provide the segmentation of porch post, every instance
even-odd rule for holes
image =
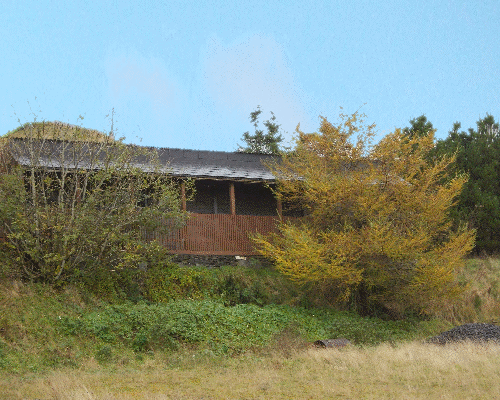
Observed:
[[[283,215],[282,214],[282,202],[280,198],[277,198],[277,210],[279,218],[282,219]]]
[[[181,185],[181,194],[182,210],[185,211],[186,211],[187,207],[186,206],[186,189],[185,182],[182,182]]]
[[[235,215],[236,214],[235,205],[235,192],[234,183],[232,182],[230,182],[230,207],[231,215]]]
[[[76,203],[81,203],[82,199],[82,191],[80,187],[80,185],[78,173],[76,173],[74,174],[75,184],[75,197]]]

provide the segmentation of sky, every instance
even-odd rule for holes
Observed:
[[[376,124],[377,138],[408,125],[410,120],[424,114],[437,130],[436,137],[444,140],[455,121],[461,122],[463,130],[476,126],[476,121],[488,113],[500,120],[500,2],[496,1],[313,1],[163,1],[96,1],[2,0],[0,12],[0,135],[32,120],[61,121],[107,132],[111,127],[111,114],[115,134],[126,137],[126,142],[150,146],[207,150],[236,151],[244,133],[254,131],[248,115],[261,105],[261,122],[270,118],[273,111],[286,140],[290,142],[298,124],[306,133],[318,131],[321,115],[332,122],[338,122],[340,111],[349,114],[359,111],[367,115],[366,122]]]

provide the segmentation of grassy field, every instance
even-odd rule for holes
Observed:
[[[150,359],[139,367],[116,366],[103,368],[91,360],[77,369],[64,369],[42,374],[14,375],[3,375],[0,381],[3,399],[58,399],[62,400],[99,399],[103,400],[118,399],[323,399],[487,399],[500,398],[500,346],[480,346],[468,344],[444,347],[414,343],[407,343],[394,347],[385,344],[369,348],[333,349],[304,349],[287,355],[281,352],[260,356],[254,355],[244,355],[233,358],[212,357],[208,354],[179,354],[174,357]]]
[[[500,398],[500,346],[481,346],[470,344],[442,346],[423,344],[422,340],[460,324],[470,322],[498,322],[500,315],[500,261],[496,258],[470,259],[459,280],[470,287],[461,304],[444,306],[441,318],[399,321],[386,321],[375,318],[362,318],[352,313],[314,307],[304,308],[293,302],[293,296],[281,304],[275,304],[277,289],[284,291],[286,287],[267,274],[261,276],[240,270],[229,279],[224,274],[224,295],[219,299],[204,295],[204,285],[218,280],[197,279],[197,287],[185,287],[190,298],[174,297],[163,303],[139,302],[110,303],[76,288],[57,290],[45,285],[5,281],[0,284],[0,399],[325,399],[338,398],[465,399]],[[311,344],[314,340],[346,336],[355,345],[342,349],[316,349]]]

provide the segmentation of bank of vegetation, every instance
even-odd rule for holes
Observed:
[[[226,267],[210,270],[200,268],[171,266],[171,273],[162,277],[170,284],[164,288],[162,301],[153,301],[152,296],[140,297],[103,299],[77,286],[58,288],[43,283],[2,282],[0,295],[0,369],[9,373],[41,372],[63,367],[78,368],[92,360],[103,365],[133,365],[155,357],[171,357],[175,354],[189,352],[220,357],[235,356],[249,353],[262,354],[282,349],[294,350],[308,348],[317,339],[347,337],[355,346],[368,347],[386,343],[398,343],[423,340],[458,324],[473,321],[495,323],[500,312],[500,262],[494,258],[470,259],[460,278],[473,283],[464,295],[462,306],[446,308],[440,318],[422,318],[418,316],[393,322],[383,317],[362,317],[351,311],[342,311],[319,303],[315,292],[299,292],[295,286],[276,273],[248,267]],[[181,269],[188,278],[173,278]]]
[[[303,398],[305,392],[317,398],[330,398],[334,394],[357,397],[391,398],[397,392],[411,398],[421,398],[423,391],[430,397],[461,395],[457,390],[467,390],[474,399],[498,391],[494,383],[500,368],[497,345],[477,346],[470,344],[439,346],[421,343],[425,339],[468,321],[495,322],[500,314],[500,260],[486,257],[470,259],[461,273],[461,280],[473,282],[464,296],[461,308],[447,308],[439,318],[408,318],[396,321],[373,317],[362,317],[351,311],[340,311],[319,303],[314,292],[299,292],[294,285],[275,272],[247,267],[226,267],[211,270],[171,265],[170,284],[164,288],[162,301],[126,296],[105,299],[75,285],[56,288],[52,285],[4,280],[0,287],[0,385],[5,399],[36,398],[79,399],[206,398],[225,398],[237,395],[253,398]],[[347,337],[354,345],[343,349],[318,349],[311,345],[316,339]],[[182,268],[189,280],[171,279]]]

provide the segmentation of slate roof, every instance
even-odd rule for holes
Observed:
[[[255,181],[274,181],[274,177],[264,163],[278,159],[276,156],[261,154],[250,154],[238,152],[204,151],[168,148],[150,148],[157,150],[161,165],[164,170],[174,176],[195,178]],[[54,140],[44,140],[44,151],[39,154],[37,165],[44,168],[59,169],[64,162],[65,167],[70,169],[99,168],[99,161],[82,158],[78,160],[71,156],[72,143]],[[24,139],[12,139],[16,141],[15,151],[10,151],[17,164],[27,166],[31,164],[30,153],[23,144]],[[135,165],[146,172],[151,171],[152,166],[139,159]],[[63,147],[67,156],[61,157]],[[95,144],[96,147],[103,144]],[[94,145],[89,143],[89,147]]]
[[[251,154],[236,152],[206,151],[186,150],[180,149],[160,148],[158,150],[161,163],[169,167],[173,176],[220,179],[241,180],[254,180],[273,181],[274,177],[264,163],[277,158],[269,155],[259,154]]]

